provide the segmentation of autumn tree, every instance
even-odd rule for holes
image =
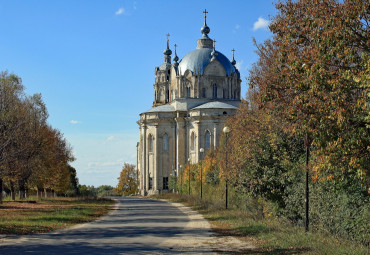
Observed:
[[[329,230],[363,242],[369,234],[364,224],[369,211],[370,163],[369,88],[369,13],[370,5],[368,1],[360,0],[337,1],[333,0],[304,0],[294,1],[288,0],[277,4],[278,13],[269,27],[274,36],[262,44],[257,45],[258,61],[252,68],[249,78],[250,93],[249,98],[251,105],[245,108],[252,112],[244,114],[245,118],[233,122],[241,131],[248,127],[253,128],[248,122],[255,122],[262,132],[252,130],[249,134],[238,133],[246,139],[242,139],[232,148],[240,152],[235,163],[251,165],[246,171],[257,169],[269,162],[265,170],[271,170],[280,165],[285,170],[295,166],[289,163],[300,159],[289,156],[291,149],[298,153],[304,139],[307,149],[312,142],[312,159],[307,167],[313,182],[309,185],[313,190],[312,212],[314,221]],[[300,182],[298,178],[296,182],[285,182],[288,199],[284,200],[286,206],[292,209],[299,207],[302,202]],[[253,181],[259,189],[268,178],[257,174],[255,179],[247,173],[245,177],[250,179],[245,187],[251,188]],[[257,161],[255,151],[259,151],[261,161]],[[243,161],[242,156],[247,156],[249,162]],[[299,167],[290,174],[299,173]],[[358,222],[358,227],[353,227],[353,222]],[[276,179],[278,171],[272,175]]]
[[[126,163],[124,163],[121,173],[119,178],[117,178],[119,181],[116,188],[115,187],[116,194],[121,195],[125,195],[136,194],[138,191],[138,182],[136,170],[136,166],[132,164]]]
[[[61,192],[67,189],[69,182],[69,178],[68,163],[74,160],[70,146],[61,133],[47,124],[48,112],[40,94],[29,96],[25,95],[21,79],[15,75],[3,71],[0,75],[0,190],[2,190],[3,181],[7,182],[12,194],[12,199],[15,199],[15,188],[19,190],[20,198],[24,198],[26,189],[48,184],[50,189]],[[0,195],[0,203],[2,199]]]
[[[250,87],[257,88],[260,106],[275,112],[287,121],[287,127],[290,131],[303,137],[307,135],[313,139],[314,152],[313,156],[317,159],[313,167],[315,179],[324,180],[336,180],[339,185],[347,186],[358,182],[362,183],[364,190],[369,187],[370,146],[369,115],[369,2],[364,0],[350,0],[342,2],[331,0],[309,0],[289,1],[277,4],[278,13],[269,28],[275,36],[258,47],[259,60],[250,75]]]

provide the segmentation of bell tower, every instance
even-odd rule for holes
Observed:
[[[155,68],[155,84],[153,85],[154,89],[154,96],[153,107],[165,104],[169,102],[169,86],[170,82],[171,66],[171,56],[172,52],[169,48],[169,38],[170,34],[169,33],[165,36],[167,36],[167,46],[165,50],[163,51],[164,57],[164,63],[160,66]]]

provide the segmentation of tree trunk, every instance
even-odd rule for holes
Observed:
[[[3,202],[3,181],[0,177],[0,204],[4,203]]]
[[[19,182],[18,180],[19,190],[19,199],[25,199],[25,185],[24,181],[20,180]]]
[[[38,198],[42,198],[43,196],[43,188],[37,187],[37,196]]]
[[[52,197],[52,191],[50,189],[46,189],[45,192],[45,197]]]
[[[15,200],[15,191],[14,184],[11,180],[10,182],[10,186],[11,194],[11,198],[14,202]]]

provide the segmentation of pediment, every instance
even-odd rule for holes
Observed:
[[[206,67],[204,73],[205,75],[216,76],[226,76],[226,73],[225,69],[221,63],[217,60],[212,60]]]

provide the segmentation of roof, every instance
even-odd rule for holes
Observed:
[[[146,111],[146,113],[163,112],[174,112],[175,110],[175,109],[172,105],[166,104],[165,105],[161,105],[156,107],[151,108],[150,110]]]
[[[193,72],[195,71],[198,72],[198,69],[202,75],[206,67],[210,62],[212,57],[211,54],[213,50],[212,48],[200,48],[190,52],[182,58],[182,59],[179,64],[179,69],[181,73],[179,74],[184,75],[187,69]],[[231,75],[235,72],[235,68],[234,67],[231,63],[228,58],[221,53],[217,51],[216,51],[218,54],[216,58],[223,66],[225,69],[227,75]]]
[[[217,101],[213,101],[213,102],[206,103],[191,109],[191,110],[202,109],[238,109],[238,108],[232,105],[225,103]]]
[[[165,63],[161,64],[158,68],[159,68],[159,70],[163,71],[170,68],[171,66],[171,64]]]

